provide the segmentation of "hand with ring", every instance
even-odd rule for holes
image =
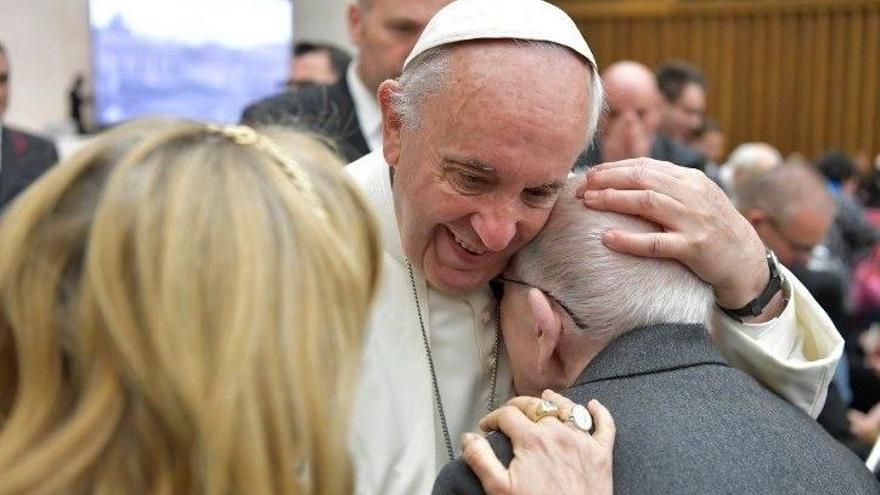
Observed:
[[[479,424],[484,431],[500,430],[511,439],[515,455],[507,468],[501,463],[484,437],[472,434],[464,435],[462,457],[479,478],[485,491],[491,495],[582,493],[611,494],[613,490],[612,475],[612,453],[616,429],[609,411],[596,400],[592,400],[585,408],[554,392],[546,390],[541,399],[533,397],[516,397],[500,408],[488,414]],[[592,426],[583,416],[584,412],[595,425],[593,435],[588,433]]]

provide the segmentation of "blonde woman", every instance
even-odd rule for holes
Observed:
[[[303,135],[157,119],[128,124],[100,136],[93,144],[54,169],[13,204],[0,223],[0,493],[179,494],[347,494],[353,492],[353,478],[346,449],[347,427],[365,320],[381,268],[377,229],[364,200],[324,144]],[[573,453],[560,451],[525,465],[541,470]],[[582,448],[567,430],[561,444]],[[490,452],[472,456],[485,465],[495,458]]]

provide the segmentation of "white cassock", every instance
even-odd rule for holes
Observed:
[[[351,448],[356,474],[356,494],[413,495],[430,493],[437,472],[448,460],[441,423],[436,410],[431,378],[410,277],[397,228],[388,166],[379,150],[349,165],[346,169],[360,186],[378,215],[384,249],[382,283],[368,326],[360,382],[353,417]],[[782,397],[815,417],[820,412],[833,371],[844,343],[826,314],[791,273],[781,267],[790,299],[782,314],[768,323],[752,325],[739,323],[716,310],[714,336],[728,359]],[[445,294],[428,286],[417,272],[413,275],[429,340],[449,430],[457,456],[460,434],[477,430],[477,421],[487,412],[491,375],[491,359],[495,337],[494,303],[487,287],[465,296]],[[501,403],[511,395],[511,378],[506,359],[502,357],[498,372],[496,396]]]

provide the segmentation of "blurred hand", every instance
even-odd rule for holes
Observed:
[[[721,189],[700,171],[646,158],[640,158],[599,165],[590,169],[577,193],[589,208],[639,216],[660,226],[662,231],[653,233],[634,233],[612,230],[605,234],[603,241],[611,249],[640,256],[676,259],[713,287],[717,304],[727,308],[740,308],[761,294],[769,279],[769,271],[765,258],[765,247],[752,226],[736,209]],[[777,316],[782,309],[782,297],[778,296],[756,322]]]
[[[601,149],[604,161],[615,161],[648,156],[655,136],[648,131],[645,125],[632,111],[609,119],[601,135]]]
[[[880,404],[877,404],[866,414],[856,410],[849,410],[847,414],[850,424],[850,432],[861,441],[870,445],[874,443],[880,435]]]
[[[499,461],[485,437],[469,433],[464,436],[462,457],[479,478],[485,491],[491,495],[514,495],[609,494],[613,493],[612,472],[612,452],[616,429],[612,418],[607,409],[594,399],[586,406],[594,420],[595,432],[591,435],[564,424],[551,415],[536,423],[529,419],[540,399],[532,397],[517,397],[485,417],[479,424],[484,431],[500,430],[512,440],[515,456],[507,469]],[[574,403],[558,394],[546,390],[542,397],[553,402],[563,411],[570,411]]]
[[[865,365],[872,370],[880,378],[880,326],[874,324],[866,331],[861,334],[859,338],[859,344],[865,356]]]

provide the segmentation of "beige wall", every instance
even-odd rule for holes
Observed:
[[[345,49],[354,54],[355,50],[349,39],[346,24],[346,15],[347,7],[353,0],[294,0],[295,9],[294,22],[294,31],[296,38],[301,40],[320,41],[333,43]]]
[[[0,0],[0,38],[7,47],[12,64],[11,101],[4,121],[37,132],[45,132],[65,124],[67,116],[67,90],[76,72],[90,73],[90,47],[87,0]],[[348,0],[294,0],[294,35],[299,39],[333,42],[353,52],[346,30],[345,15]]]
[[[89,41],[87,0],[0,0],[0,38],[6,46],[11,65],[11,101],[4,120],[27,129],[41,132],[64,122],[68,111],[66,97],[68,87],[76,72],[89,72]]]

